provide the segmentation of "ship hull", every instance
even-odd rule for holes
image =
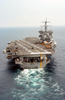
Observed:
[[[20,57],[21,60],[17,59],[15,59],[15,64],[19,64],[21,68],[26,69],[31,69],[40,68],[44,68],[46,65],[47,64],[51,61],[50,60],[49,61],[45,55],[43,55],[41,59],[40,55],[39,57]]]
[[[51,61],[49,61],[45,62],[47,61],[43,61],[41,65],[41,62],[33,63],[26,63],[20,64],[20,67],[24,69],[31,69],[44,68],[46,65],[47,64]]]

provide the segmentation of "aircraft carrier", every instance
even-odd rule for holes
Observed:
[[[46,63],[47,65],[50,61],[50,59],[48,59],[49,54],[50,56],[56,51],[54,50],[56,46],[56,42],[53,40],[53,36],[52,35],[53,31],[51,30],[47,31],[47,22],[48,24],[47,20],[43,23],[45,23],[45,28],[44,32],[42,29],[38,32],[40,33],[39,38],[35,37],[28,37],[22,40],[16,40],[9,42],[7,47],[6,48],[3,52],[5,54],[7,54],[7,57],[5,58],[9,59],[13,59],[15,62],[15,64],[20,64],[21,67],[25,69],[38,68],[42,68],[46,66]]]

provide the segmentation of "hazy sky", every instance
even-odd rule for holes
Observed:
[[[53,26],[57,25],[55,26],[60,25],[65,25],[65,0],[0,0],[0,27],[20,27],[24,26],[22,27],[27,26],[39,26],[41,25],[41,21],[45,21],[46,17],[50,22],[51,20],[51,25]]]

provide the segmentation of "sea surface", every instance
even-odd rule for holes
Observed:
[[[15,65],[13,61],[10,60],[10,61],[6,59],[6,54],[3,54],[3,50],[7,47],[7,43],[14,40],[19,40],[23,39],[27,37],[38,37],[39,33],[38,32],[40,29],[40,27],[19,27],[11,28],[13,27],[7,28],[0,28],[0,100],[65,100],[65,26],[53,26],[52,28],[50,27],[53,31],[53,37],[56,42],[57,42],[57,46],[55,50],[55,54],[50,57],[51,61],[45,68],[37,69],[26,69],[22,70],[19,65]]]

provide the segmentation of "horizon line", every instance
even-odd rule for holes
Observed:
[[[0,27],[1,28],[11,28],[22,27],[41,27],[42,25],[38,26],[12,26]],[[49,25],[49,27],[60,26],[65,26],[65,25]]]

